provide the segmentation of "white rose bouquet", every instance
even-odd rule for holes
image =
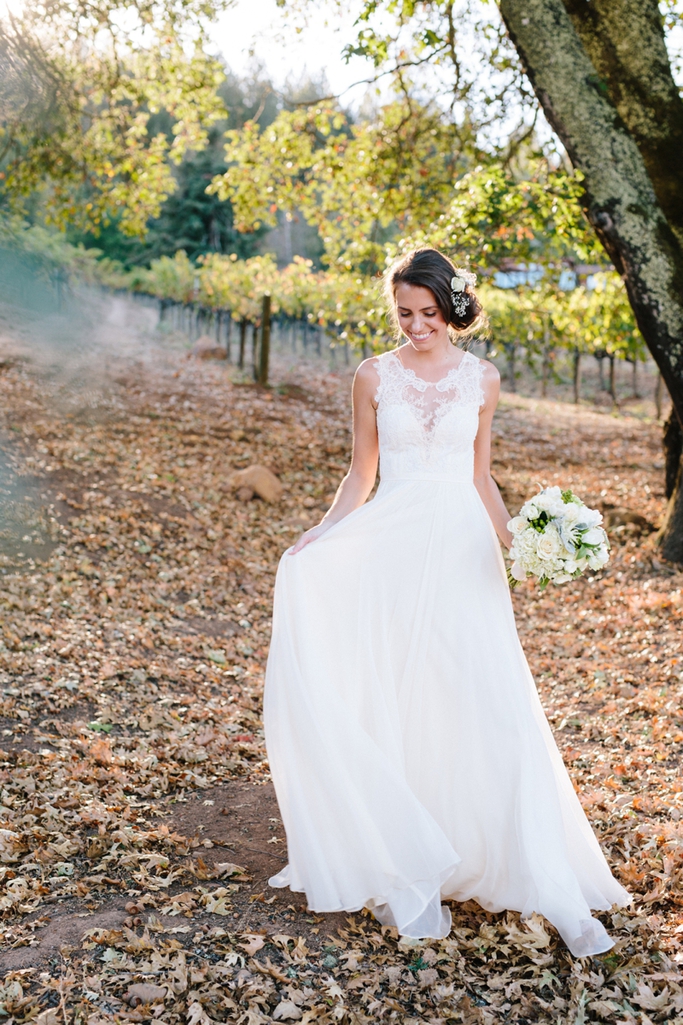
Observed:
[[[538,578],[542,589],[549,583],[562,583],[579,576],[587,569],[600,570],[609,560],[609,543],[605,530],[601,527],[602,517],[600,512],[589,508],[570,490],[562,491],[557,485],[542,490],[522,507],[518,516],[509,521],[508,528],[514,536],[510,552],[513,562],[509,575],[512,586],[531,575]]]

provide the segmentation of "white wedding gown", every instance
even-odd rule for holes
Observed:
[[[391,352],[378,357],[377,417],[381,482],[375,497],[294,556],[284,553],[277,575],[272,638],[266,676],[265,725],[269,761],[287,837],[289,863],[269,884],[305,893],[311,911],[353,911],[367,906],[382,923],[396,925],[403,936],[441,938],[448,934],[452,918],[440,899],[475,900],[488,911],[538,912],[554,924],[575,957],[599,953],[613,946],[606,930],[589,912],[631,900],[612,875],[578,800],[547,724],[516,630],[503,560],[494,529],[473,483],[473,444],[478,428],[483,363],[468,352],[440,383],[424,383]]]

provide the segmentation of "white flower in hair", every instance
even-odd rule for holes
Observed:
[[[466,291],[468,285],[473,287],[476,282],[476,275],[464,270],[458,269],[457,273],[451,278],[451,297],[454,314],[461,318],[465,313],[469,304],[469,297]]]

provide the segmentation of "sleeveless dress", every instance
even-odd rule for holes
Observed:
[[[447,936],[452,918],[440,899],[475,900],[488,911],[538,912],[554,925],[575,957],[608,951],[613,941],[590,911],[630,902],[629,895],[613,877],[575,793],[546,720],[516,630],[503,558],[492,523],[473,483],[474,446],[482,400],[482,362],[469,352],[438,384],[421,381],[392,350],[378,358],[377,424],[380,454],[380,483],[376,495],[294,556],[284,553],[276,579],[272,638],[266,673],[264,720],[268,757],[287,838],[289,863],[269,884],[305,893],[312,912],[371,910],[380,922],[396,926],[400,934],[417,938]]]

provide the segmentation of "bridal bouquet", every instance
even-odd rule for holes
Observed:
[[[570,490],[563,491],[557,486],[544,489],[523,505],[518,516],[509,521],[508,528],[513,533],[513,543],[510,552],[513,562],[509,575],[512,586],[532,575],[539,579],[541,588],[545,588],[549,582],[562,583],[579,576],[587,569],[598,570],[606,564],[609,558],[609,544],[605,530],[600,525],[602,518],[601,512],[589,508]]]

